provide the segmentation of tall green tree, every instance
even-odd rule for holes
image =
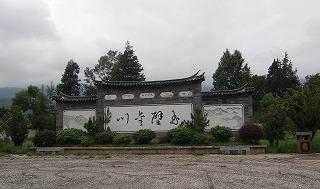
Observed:
[[[266,76],[264,75],[253,75],[250,80],[249,86],[254,87],[255,89],[255,94],[253,96],[253,110],[256,112],[259,108],[260,102],[263,97],[266,93]]]
[[[297,69],[293,69],[292,63],[291,60],[289,60],[287,52],[285,52],[285,56],[283,60],[281,62],[279,59],[275,59],[269,68],[266,80],[267,91],[272,93],[275,95],[282,96],[285,91],[289,88],[295,88],[299,86],[300,84],[297,74]]]
[[[119,52],[110,50],[106,55],[101,56],[99,60],[98,59],[98,64],[95,65],[94,68],[90,69],[89,67],[86,67],[84,71],[85,78],[84,81],[87,82],[83,84],[84,88],[84,94],[89,96],[91,95],[95,95],[96,93],[96,88],[94,84],[95,79],[110,80],[111,78],[110,74],[111,72],[113,67],[118,61]]]
[[[80,68],[78,64],[71,59],[67,64],[64,72],[61,79],[61,83],[57,86],[57,90],[63,93],[68,95],[72,95],[76,96],[80,95],[80,82],[79,84],[80,79],[78,77],[79,71],[80,73]]]
[[[118,56],[118,60],[114,65],[110,74],[110,80],[117,81],[144,81],[146,76],[142,73],[143,69],[142,65],[139,62],[137,57],[134,53],[133,47],[131,46],[129,42],[127,42],[125,47],[125,51],[124,52],[119,54]]]
[[[12,100],[12,105],[20,108],[27,116],[31,124],[31,128],[33,129],[42,130],[44,129],[55,130],[55,113],[54,106],[48,98],[38,87],[34,86],[30,86],[25,90],[21,90],[20,92],[16,93],[15,97]]]
[[[217,69],[213,75],[213,90],[218,90],[233,89],[238,88],[250,82],[251,73],[250,68],[244,61],[244,60],[240,52],[241,51],[236,50],[232,53],[230,53],[228,49],[223,54],[221,58]]]
[[[316,73],[318,74],[310,75],[306,76],[306,80],[305,85],[306,85],[314,87],[320,88],[320,73]]]

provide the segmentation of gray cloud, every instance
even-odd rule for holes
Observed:
[[[286,50],[297,68],[300,77],[320,71],[320,64],[316,63],[319,50],[320,15],[317,9],[320,5],[319,1],[283,1],[269,0],[261,1],[249,0],[245,1],[173,0],[152,1],[136,0],[105,1],[101,0],[88,1],[74,0],[63,1],[51,0],[44,1],[29,1],[25,3],[10,1],[0,1],[0,66],[0,86],[16,86],[53,81],[58,82],[68,59],[72,58],[80,64],[81,68],[94,65],[99,57],[109,50],[123,50],[126,39],[130,41],[143,67],[148,80],[168,79],[187,76],[200,69],[207,73],[207,84],[211,84],[211,77],[225,49],[239,49],[255,74],[266,74],[269,66],[274,58],[282,58]]]

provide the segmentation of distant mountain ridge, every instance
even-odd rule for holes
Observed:
[[[5,88],[0,88],[0,106],[10,106],[11,102],[11,100],[15,95],[18,92],[24,88],[10,87],[3,87]]]

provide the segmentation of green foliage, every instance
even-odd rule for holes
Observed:
[[[223,142],[228,142],[232,136],[232,130],[230,128],[222,126],[217,126],[212,128],[211,129],[211,133],[213,137],[216,141]]]
[[[260,102],[263,97],[266,93],[266,76],[262,75],[262,76],[257,75],[253,75],[250,80],[249,86],[254,87],[255,91],[254,95],[252,96],[253,100],[253,108],[254,112],[259,111]]]
[[[143,129],[136,131],[133,135],[133,139],[134,139],[136,144],[149,144],[152,139],[155,138],[155,132],[150,129]]]
[[[85,134],[82,130],[73,128],[69,128],[71,129],[66,129],[58,131],[57,136],[56,134],[57,143],[62,144],[73,144],[75,145],[80,144],[81,140],[81,137],[85,135]]]
[[[104,123],[102,119],[96,119],[95,117],[91,118],[93,119],[89,118],[88,122],[84,124],[84,127],[90,135],[93,135],[100,132],[104,131]]]
[[[283,98],[286,103],[287,109],[287,114],[290,119],[294,122],[294,131],[312,131],[312,139],[319,128],[320,130],[320,89],[314,85],[307,85],[297,90],[291,90],[286,93]]]
[[[192,144],[201,145],[205,144],[209,144],[210,140],[210,139],[207,133],[196,133],[193,135]]]
[[[287,90],[285,89],[293,88],[297,88],[300,84],[297,74],[297,69],[293,70],[291,60],[289,60],[287,52],[286,51],[284,59],[281,61],[278,59],[274,60],[270,67],[269,68],[266,80],[267,92],[271,92],[273,94],[277,96],[282,96],[282,94]]]
[[[274,144],[278,145],[279,141],[279,140],[283,139],[284,136],[287,123],[287,116],[286,114],[287,110],[287,106],[285,102],[283,99],[277,96],[273,96],[270,92],[263,97],[263,98],[261,102],[262,106],[262,118],[261,120],[263,124],[264,137],[268,140],[269,140],[270,145],[274,145]]]
[[[178,145],[183,145],[190,144],[194,141],[192,141],[196,132],[190,128],[186,127],[176,127],[178,128],[171,129],[167,134],[170,141],[170,143]]]
[[[191,115],[191,120],[180,122],[182,123],[178,126],[181,127],[187,127],[197,132],[204,132],[206,127],[209,126],[209,120],[207,118],[207,114],[202,112],[202,110],[200,109],[194,109],[193,113]]]
[[[250,77],[251,75],[250,68],[246,63],[245,65],[244,60],[242,57],[241,53],[237,50],[234,51],[233,54],[229,52],[228,48],[221,58],[217,69],[213,75],[213,84],[214,90],[218,90],[233,89],[238,88],[250,82]]]
[[[46,129],[51,130],[55,130],[55,110],[54,106],[48,98],[38,87],[34,86],[30,86],[25,90],[21,90],[20,92],[16,93],[15,97],[12,100],[12,104],[13,106],[17,106],[21,108],[27,116],[31,124],[31,128],[33,129],[40,130]]]
[[[94,136],[94,143],[97,144],[112,144],[113,140],[115,134],[113,132],[109,131],[102,131],[104,132],[96,133]]]
[[[244,141],[250,144],[257,144],[260,139],[262,138],[263,134],[263,132],[261,128],[254,124],[250,122],[246,122],[239,130],[239,138]]]
[[[118,145],[127,145],[132,141],[132,137],[129,135],[119,135],[119,134],[115,136],[113,142],[113,144]]]
[[[85,147],[91,146],[93,143],[93,139],[89,136],[81,136],[80,139],[80,146]]]
[[[25,142],[21,145],[23,146],[15,146],[14,143],[6,141],[4,141],[0,140],[0,157],[2,153],[2,155],[9,154],[27,154],[29,153],[29,149],[32,145],[33,144],[29,142],[31,141],[25,140]]]
[[[9,110],[3,117],[1,122],[2,126],[2,128],[7,136],[9,136],[13,142],[15,146],[21,146],[26,137],[28,132],[27,127],[28,129],[28,122],[23,113],[21,109],[17,106],[12,106]]]
[[[51,147],[55,145],[56,141],[56,136],[54,131],[46,130],[42,130],[44,131],[39,131],[35,136],[32,141],[34,146],[39,147]]]
[[[96,88],[94,84],[94,81],[99,78],[99,79],[106,80],[110,80],[110,74],[113,67],[118,61],[119,59],[119,52],[110,50],[106,55],[101,56],[96,65],[91,69],[88,67],[85,68],[84,72],[86,84],[84,84],[85,90],[85,95],[95,95],[96,93]]]
[[[310,75],[306,76],[306,81],[305,85],[308,86],[313,87],[320,88],[320,73],[316,73],[318,74]]]
[[[144,70],[138,60],[137,56],[134,53],[134,51],[132,47],[128,41],[126,44],[125,50],[124,52],[119,54],[118,56],[118,60],[114,65],[110,74],[110,80],[117,81],[144,81],[145,77],[143,73],[140,73]]]
[[[67,65],[61,79],[61,84],[58,85],[57,88],[58,91],[63,93],[67,95],[77,96],[80,95],[80,86],[78,76],[80,69],[79,65],[71,59],[67,64]]]

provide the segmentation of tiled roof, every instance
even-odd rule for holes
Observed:
[[[248,87],[244,86],[242,87],[237,89],[229,90],[220,90],[208,92],[202,92],[202,97],[218,96],[227,95],[244,94],[251,94],[256,90],[252,87]]]
[[[97,100],[97,96],[74,96],[66,95],[60,92],[58,95],[59,96],[54,96],[53,99],[57,102],[95,102]]]
[[[168,80],[152,81],[104,81],[106,80],[99,81],[95,81],[95,84],[98,86],[110,86],[115,87],[120,86],[118,87],[137,86],[149,86],[160,85],[177,84],[181,84],[190,82],[195,81],[204,81],[204,73],[200,75],[198,75],[199,71],[197,73],[189,77],[185,78]]]

